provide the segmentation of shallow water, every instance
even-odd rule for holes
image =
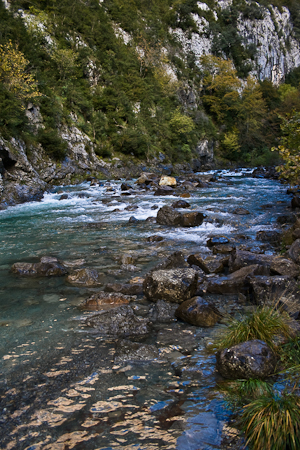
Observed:
[[[95,268],[102,273],[102,282],[127,281],[138,276],[144,276],[149,269],[175,250],[182,250],[186,256],[193,252],[209,253],[206,243],[209,236],[226,234],[235,244],[260,248],[263,244],[255,240],[257,230],[275,228],[278,215],[284,214],[289,201],[285,187],[275,181],[248,177],[246,173],[223,171],[219,180],[208,187],[191,191],[191,209],[205,212],[208,217],[201,226],[189,229],[177,228],[166,228],[145,220],[149,217],[156,217],[157,210],[151,209],[152,205],[162,206],[173,202],[180,197],[154,197],[152,192],[139,192],[130,196],[121,195],[120,182],[104,183],[102,187],[85,184],[60,188],[69,195],[68,199],[60,201],[61,193],[54,192],[46,194],[41,202],[22,204],[0,212],[0,287],[1,429],[1,448],[26,450],[51,449],[165,449],[196,450],[221,449],[222,430],[229,413],[225,410],[221,396],[215,388],[218,378],[214,370],[214,356],[206,350],[206,345],[222,325],[212,329],[201,329],[177,322],[155,326],[150,336],[139,340],[158,346],[161,356],[155,363],[115,364],[115,341],[90,333],[81,324],[81,317],[90,314],[78,311],[78,304],[98,289],[77,287],[67,284],[65,278],[21,278],[9,273],[10,266],[17,261],[37,262],[44,255],[55,256],[70,266]],[[196,376],[178,376],[176,367],[188,360],[196,368]],[[121,270],[120,256],[129,254],[134,258],[135,272]],[[145,239],[154,234],[163,235],[164,241],[151,244]],[[242,216],[233,214],[233,209],[241,206],[249,210],[251,214]],[[134,224],[127,223],[132,215],[141,221]],[[136,307],[148,309],[146,303],[141,300]],[[138,205],[135,211],[124,210],[129,205]],[[273,249],[265,245],[264,251],[272,253]],[[226,299],[228,312],[230,313],[230,300]],[[114,191],[106,191],[110,185]]]

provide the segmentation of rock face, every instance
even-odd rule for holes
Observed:
[[[252,340],[234,346],[218,352],[217,355],[217,360],[216,367],[218,371],[224,378],[231,379],[245,379],[256,378],[263,379],[274,373],[277,360],[275,355],[265,342],[258,340]]]
[[[120,336],[143,335],[149,333],[150,329],[148,320],[135,316],[133,309],[129,306],[122,306],[90,317],[85,320],[86,325],[95,329],[97,333],[109,336]]]
[[[12,272],[21,276],[35,276],[39,277],[59,276],[63,276],[67,274],[67,269],[61,264],[60,264],[56,258],[47,257],[43,257],[39,263],[26,263],[18,262],[14,264],[11,268]]]
[[[216,307],[205,300],[201,297],[197,296],[183,302],[177,309],[175,313],[176,316],[184,321],[196,326],[205,327],[210,327],[215,325],[217,321],[221,319],[221,315]]]
[[[143,286],[144,293],[147,298],[152,301],[165,300],[174,303],[181,303],[195,295],[197,288],[198,275],[196,271],[192,269],[174,269],[172,270],[161,270],[155,271],[147,275],[144,281]]]

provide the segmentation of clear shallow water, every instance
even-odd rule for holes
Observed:
[[[151,363],[119,365],[114,362],[115,341],[85,332],[80,325],[80,316],[88,314],[78,311],[78,304],[98,289],[76,287],[67,284],[64,278],[21,278],[9,273],[10,266],[17,261],[37,262],[44,255],[54,256],[71,264],[73,260],[83,259],[82,267],[94,268],[103,273],[103,283],[129,280],[134,277],[143,275],[166,256],[178,249],[188,255],[193,252],[209,253],[206,242],[211,235],[225,235],[239,245],[258,247],[263,243],[255,241],[256,231],[274,228],[278,215],[283,214],[289,201],[285,187],[272,180],[246,178],[240,173],[223,172],[220,180],[207,188],[191,191],[191,209],[207,213],[207,220],[199,227],[189,229],[177,228],[166,228],[144,220],[158,213],[150,207],[170,204],[180,197],[155,197],[150,192],[138,192],[130,196],[121,196],[120,181],[92,187],[87,183],[62,189],[70,198],[60,201],[61,193],[46,193],[42,202],[23,204],[0,212],[0,288],[1,428],[1,449],[107,449],[111,448],[134,449],[202,449],[221,448],[221,436],[224,422],[229,415],[223,407],[221,396],[214,389],[218,378],[214,371],[214,357],[205,350],[205,341],[210,340],[217,329],[201,329],[179,323],[166,324],[155,326],[152,333],[143,342],[154,344],[160,349],[160,361]],[[199,369],[195,377],[179,377],[176,370],[177,365],[187,359]],[[136,272],[120,271],[120,256],[130,254],[134,260]],[[145,238],[157,233],[165,238],[162,242],[150,244]],[[244,207],[250,211],[249,215],[242,216],[231,213],[237,207]],[[127,223],[131,215],[142,221],[135,224]],[[128,205],[138,205],[135,211],[124,210]],[[111,185],[114,191],[106,191]],[[260,207],[269,204],[267,209]]]

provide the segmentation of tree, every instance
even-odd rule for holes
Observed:
[[[272,148],[272,151],[277,151],[285,163],[276,168],[280,173],[282,178],[283,178],[293,185],[300,185],[300,112],[294,112],[285,118],[282,118],[283,122],[281,126],[282,134],[280,145]]]
[[[237,106],[240,98],[239,91],[241,88],[241,81],[239,79],[231,61],[210,55],[205,56],[201,57],[200,61],[204,77],[203,78],[203,89],[204,93],[203,98],[204,103],[209,107],[210,112],[214,114],[218,122],[221,123],[229,113],[232,115],[237,113]]]
[[[0,45],[0,82],[2,82],[6,90],[15,95],[20,100],[23,102],[39,97],[41,95],[38,89],[37,84],[32,74],[28,73],[27,68],[29,63],[21,52],[15,47],[10,40],[6,45]]]
[[[242,145],[248,149],[256,147],[262,139],[261,133],[262,131],[263,123],[262,119],[267,113],[266,105],[261,92],[258,82],[251,76],[249,76],[242,92],[241,98],[241,102],[238,108],[239,127]]]

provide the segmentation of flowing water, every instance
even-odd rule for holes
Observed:
[[[82,317],[91,313],[79,311],[78,305],[98,288],[75,287],[66,283],[65,277],[33,278],[19,277],[9,272],[14,262],[38,262],[42,256],[54,256],[72,266],[93,268],[102,273],[103,284],[110,282],[126,282],[135,277],[142,277],[161,260],[176,250],[182,250],[186,256],[195,252],[210,253],[205,243],[210,236],[225,235],[239,246],[261,249],[263,243],[256,240],[256,231],[274,229],[278,215],[283,214],[289,201],[285,187],[275,181],[253,178],[245,171],[235,173],[223,171],[218,181],[206,188],[196,189],[188,200],[192,209],[207,213],[207,218],[201,226],[187,229],[162,227],[147,218],[156,216],[158,207],[175,202],[176,197],[154,197],[152,192],[138,192],[130,196],[122,195],[119,182],[104,183],[100,186],[92,186],[88,183],[61,188],[69,197],[63,201],[58,190],[45,194],[42,201],[8,208],[0,213],[0,294],[1,422],[0,441],[1,449],[35,450],[42,449],[60,450],[75,449],[163,449],[198,450],[221,449],[222,430],[229,414],[216,387],[219,378],[214,369],[215,356],[207,351],[208,344],[222,324],[212,329],[202,329],[178,322],[154,325],[151,335],[137,341],[153,344],[159,348],[160,357],[154,362],[119,364],[115,362],[115,341],[90,332],[82,324]],[[129,255],[134,259],[135,272],[129,272],[120,267],[121,255]],[[187,361],[194,369],[194,376],[178,375],[176,368]],[[236,303],[228,296],[223,300],[229,313],[236,312]],[[149,304],[143,298],[136,301],[136,310],[141,312],[149,310]],[[241,206],[249,210],[250,215],[235,215],[232,210]],[[149,243],[146,238],[156,233],[164,238],[161,242]],[[131,215],[140,220],[135,223],[127,223]],[[124,209],[130,205],[138,206],[133,212]],[[272,248],[265,245],[265,252],[272,252]]]

